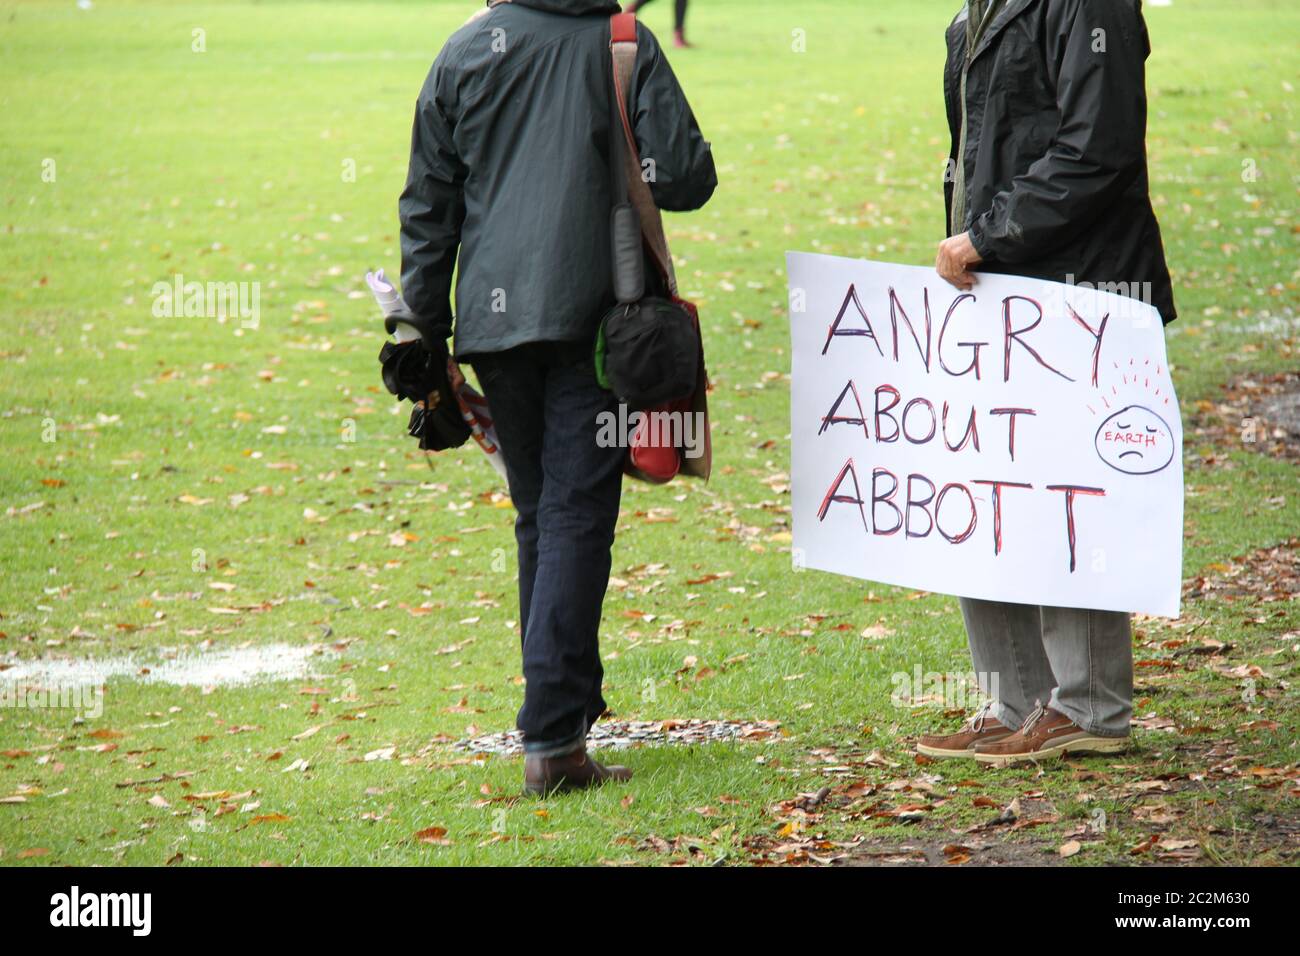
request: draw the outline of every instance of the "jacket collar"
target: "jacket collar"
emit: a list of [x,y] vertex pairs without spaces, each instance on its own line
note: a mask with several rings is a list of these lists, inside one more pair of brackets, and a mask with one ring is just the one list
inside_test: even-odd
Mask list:
[[530,7],[541,11],[565,15],[580,16],[599,13],[610,15],[618,13],[620,8],[617,0],[513,0],[514,5]]
[[990,47],[995,39],[1009,23],[1031,6],[1041,0],[1008,0],[985,31],[979,42],[973,55],[968,59],[971,63]]

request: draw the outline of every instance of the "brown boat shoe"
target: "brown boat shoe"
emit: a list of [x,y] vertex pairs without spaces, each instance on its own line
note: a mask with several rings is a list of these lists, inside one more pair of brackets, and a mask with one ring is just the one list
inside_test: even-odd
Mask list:
[[978,763],[1001,767],[1020,762],[1044,760],[1063,756],[1068,753],[1118,753],[1128,748],[1129,737],[1104,737],[1087,732],[1063,714],[1044,706],[1040,703],[1019,730],[999,740],[977,743],[973,757]]
[[988,714],[989,707],[986,705],[957,732],[944,735],[924,735],[917,741],[916,750],[922,755],[940,759],[969,758],[974,755],[976,745],[983,742],[993,742],[1011,735],[1013,731]]

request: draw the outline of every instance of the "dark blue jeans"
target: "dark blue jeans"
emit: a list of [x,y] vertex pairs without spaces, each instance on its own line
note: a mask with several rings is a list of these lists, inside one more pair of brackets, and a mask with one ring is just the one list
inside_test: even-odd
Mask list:
[[602,606],[611,567],[611,551],[620,503],[625,448],[599,448],[596,441],[600,412],[617,412],[616,398],[596,383],[591,344],[531,343],[505,351],[470,358],[493,414],[515,508],[525,700],[516,720],[529,754],[552,756],[571,752],[584,742],[590,726],[607,708],[601,692],[603,671],[597,642]]

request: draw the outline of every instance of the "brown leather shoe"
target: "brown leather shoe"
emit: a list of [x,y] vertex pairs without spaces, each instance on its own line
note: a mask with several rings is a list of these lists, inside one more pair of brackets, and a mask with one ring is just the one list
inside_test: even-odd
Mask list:
[[568,754],[554,757],[526,756],[524,794],[542,796],[562,792],[586,789],[610,781],[624,782],[631,779],[633,773],[629,768],[618,766],[607,767],[593,760],[588,756],[584,744],[581,748]]
[[1026,761],[1035,761],[1059,757],[1069,752],[1092,753],[1117,753],[1126,749],[1129,742],[1128,737],[1102,737],[1083,730],[1063,714],[1039,704],[1020,729],[1000,740],[978,744],[974,754],[975,761],[999,767]]
[[944,735],[925,735],[920,738],[916,746],[918,752],[927,756],[937,758],[971,758],[978,743],[999,740],[1013,733],[1012,729],[1006,727],[994,718],[988,715],[988,707],[983,708],[956,733]]

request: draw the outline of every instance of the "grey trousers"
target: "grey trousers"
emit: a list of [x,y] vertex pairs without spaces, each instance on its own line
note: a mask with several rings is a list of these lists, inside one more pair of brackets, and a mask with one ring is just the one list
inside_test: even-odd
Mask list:
[[1098,736],[1127,737],[1132,713],[1133,667],[1130,615],[1119,612],[1038,606],[962,598],[961,605],[974,666],[982,692],[994,700],[990,714],[1006,727],[1019,728],[1038,701],[1065,715],[1083,729]]

